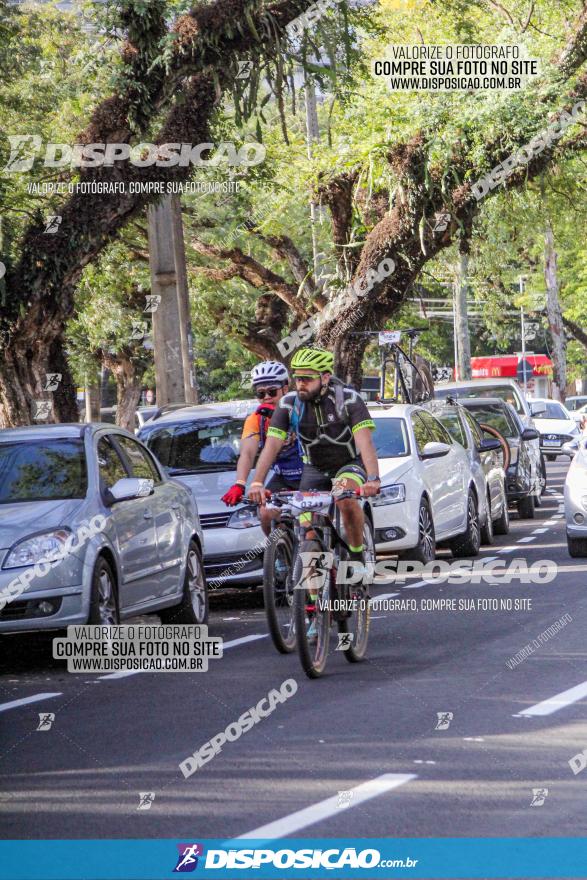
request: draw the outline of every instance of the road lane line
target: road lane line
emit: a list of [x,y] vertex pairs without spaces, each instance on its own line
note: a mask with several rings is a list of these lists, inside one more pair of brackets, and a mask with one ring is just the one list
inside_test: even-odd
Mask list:
[[28,697],[1,704],[0,705],[0,712],[26,705],[32,703],[56,697],[62,695],[62,692],[49,692],[38,694]]
[[[232,840],[252,839],[268,840],[281,838],[335,815],[340,815],[339,796],[336,795],[270,823],[263,825]],[[407,774],[388,773],[370,780],[351,789],[353,793],[349,805],[351,809],[366,801],[392,790],[416,778],[416,774]]]
[[532,534],[536,535],[543,534],[549,531],[549,529],[547,528],[541,528],[533,530]]
[[[223,644],[223,651],[243,644],[262,639],[267,638],[269,634],[255,634],[228,641]],[[139,674],[141,674],[142,670],[134,670],[130,671],[124,671],[107,674],[98,677],[99,680],[108,680],[124,678]]]
[[528,537],[521,538],[516,542],[519,544],[524,544],[529,543],[535,540],[535,537],[530,536],[526,536]]
[[370,598],[369,603],[371,605],[376,604],[384,600],[391,598],[397,597],[399,595],[398,591],[393,593],[386,593]]
[[560,693],[529,708],[521,711],[518,715],[525,716],[533,716],[533,717],[550,715],[578,701],[587,696],[587,681],[580,684]]

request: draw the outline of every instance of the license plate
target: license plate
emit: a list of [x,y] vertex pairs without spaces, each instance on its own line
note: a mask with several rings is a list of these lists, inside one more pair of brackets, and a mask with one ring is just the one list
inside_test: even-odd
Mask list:
[[560,447],[561,443],[559,440],[545,440],[544,442],[544,446],[547,447]]

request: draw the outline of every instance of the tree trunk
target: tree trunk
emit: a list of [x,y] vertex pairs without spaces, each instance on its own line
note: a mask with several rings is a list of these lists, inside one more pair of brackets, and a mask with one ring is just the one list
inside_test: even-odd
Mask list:
[[142,378],[144,370],[138,369],[134,361],[129,357],[121,353],[117,353],[116,357],[105,355],[103,364],[110,369],[115,379],[117,387],[117,401],[116,424],[134,434],[136,410],[140,401]]
[[566,376],[567,372],[566,355],[566,342],[559,296],[559,283],[557,263],[557,254],[555,250],[553,229],[549,218],[546,223],[545,236],[545,256],[544,273],[547,291],[547,315],[552,344],[553,376],[553,397],[564,402],[566,390]]

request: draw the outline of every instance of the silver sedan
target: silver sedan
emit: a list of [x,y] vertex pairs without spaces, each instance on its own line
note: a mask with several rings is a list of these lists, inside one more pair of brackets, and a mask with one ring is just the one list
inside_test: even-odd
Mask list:
[[587,557],[587,438],[583,435],[579,441],[577,453],[573,459],[567,473],[564,491],[564,497],[567,539],[569,554],[573,557]]
[[135,615],[156,612],[168,623],[206,623],[208,611],[208,592],[202,564],[203,541],[196,503],[188,489],[168,477],[148,449],[129,432],[108,424],[67,425],[60,424],[0,430],[0,633],[55,629],[74,624],[111,624]]

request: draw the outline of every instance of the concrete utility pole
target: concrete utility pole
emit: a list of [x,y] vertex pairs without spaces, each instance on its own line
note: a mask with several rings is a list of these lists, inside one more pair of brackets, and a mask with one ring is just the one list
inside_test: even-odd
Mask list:
[[189,308],[187,278],[180,199],[178,195],[164,198],[157,206],[150,206],[147,211],[148,222],[149,254],[151,273],[151,293],[162,297],[152,316],[157,405],[177,402],[197,403],[197,396],[193,367],[192,335]]
[[455,361],[459,381],[472,379],[470,344],[467,298],[467,280],[469,256],[467,243],[462,244],[459,250],[459,262],[455,287],[454,301],[455,307],[455,334],[457,342],[456,348],[458,360]]
[[546,301],[548,324],[552,342],[553,380],[553,397],[564,402],[566,395],[567,374],[566,341],[566,336],[562,318],[562,311],[560,301],[560,287],[557,262],[557,254],[555,249],[554,234],[550,219],[547,219],[545,231],[545,251],[544,274],[547,291]]

